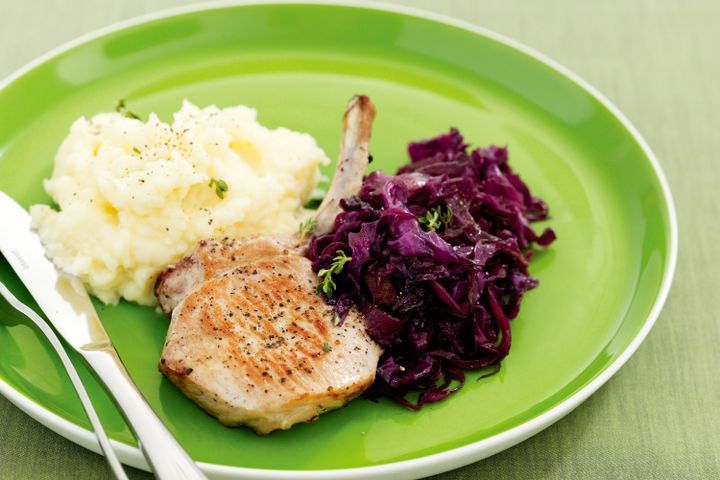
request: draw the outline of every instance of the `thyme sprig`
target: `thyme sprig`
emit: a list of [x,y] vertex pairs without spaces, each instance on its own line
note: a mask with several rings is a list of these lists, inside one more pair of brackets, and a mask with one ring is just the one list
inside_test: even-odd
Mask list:
[[308,218],[308,219],[299,224],[300,238],[300,243],[308,236],[312,234],[317,226],[317,220],[313,218]]
[[423,225],[427,231],[435,231],[442,227],[446,228],[451,220],[453,215],[452,208],[448,205],[444,210],[442,205],[438,205],[428,211],[427,215],[418,218],[419,223]]
[[142,119],[139,116],[133,112],[127,109],[126,104],[124,99],[119,99],[116,103],[115,108],[116,112],[117,112],[128,118],[140,120]]
[[331,264],[328,268],[320,269],[318,272],[318,276],[321,280],[317,287],[317,292],[325,294],[327,298],[332,298],[337,286],[333,278],[335,276],[341,273],[346,263],[350,262],[353,258],[346,255],[342,250],[338,250]]

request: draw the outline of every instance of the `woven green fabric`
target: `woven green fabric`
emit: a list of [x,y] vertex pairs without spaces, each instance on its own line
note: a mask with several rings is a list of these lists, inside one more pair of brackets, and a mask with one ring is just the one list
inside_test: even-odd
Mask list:
[[[440,476],[434,479],[517,478],[720,478],[720,381],[716,378],[720,362],[720,324],[716,316],[720,271],[713,267],[714,251],[720,240],[720,204],[717,200],[720,142],[720,92],[717,79],[720,75],[717,48],[720,43],[720,2],[667,0],[587,2],[581,1],[491,1],[461,0],[438,2],[430,0],[397,2],[455,16],[501,32],[538,49],[575,71],[604,93],[634,122],[653,148],[667,174],[678,207],[681,247],[676,279],[668,303],[645,344],[615,378],[569,416],[528,441],[484,461]],[[89,0],[26,2],[4,0],[0,2],[0,77],[49,49],[84,32],[139,14],[189,2],[177,0],[126,0],[122,2],[100,2]],[[0,397],[0,479],[111,478],[103,458],[77,446],[40,425]],[[151,478],[148,474],[132,470],[132,478]]]

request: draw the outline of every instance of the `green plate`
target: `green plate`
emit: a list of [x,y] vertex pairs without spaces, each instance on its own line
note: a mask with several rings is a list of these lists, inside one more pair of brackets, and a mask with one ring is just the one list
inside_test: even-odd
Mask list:
[[[101,318],[137,385],[183,446],[209,472],[230,477],[349,478],[375,476],[401,478],[435,473],[483,458],[520,441],[562,417],[603,384],[636,349],[654,323],[668,290],[676,256],[676,225],[670,194],[655,158],[633,127],[607,100],[565,69],[524,47],[476,27],[407,10],[358,4],[260,3],[182,9],[125,23],[79,40],[48,54],[2,83],[0,95],[0,188],[26,206],[50,201],[41,184],[50,174],[55,153],[74,118],[112,109],[117,99],[124,98],[141,115],[154,111],[167,120],[185,97],[200,105],[249,105],[257,108],[261,123],[310,132],[332,159],[337,154],[342,110],[352,94],[367,93],[379,109],[372,142],[373,167],[390,171],[406,161],[406,143],[458,127],[474,145],[508,144],[512,163],[535,192],[549,203],[558,241],[535,258],[530,269],[541,285],[528,295],[513,328],[513,347],[498,375],[477,381],[473,373],[461,393],[416,413],[388,401],[359,400],[312,423],[260,438],[246,429],[226,429],[194,405],[158,373],[156,366],[169,320],[153,310],[124,302],[117,306],[97,305]],[[0,391],[52,429],[91,449],[94,444],[87,419],[69,381],[46,340],[5,303],[0,303]],[[127,463],[144,466],[130,430],[98,383],[76,357],[76,363],[106,427]],[[0,277],[23,301],[35,305],[1,256]]]

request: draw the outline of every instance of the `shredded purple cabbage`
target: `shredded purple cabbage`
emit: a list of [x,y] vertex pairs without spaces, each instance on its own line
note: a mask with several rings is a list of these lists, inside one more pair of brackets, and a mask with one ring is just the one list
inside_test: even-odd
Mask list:
[[[546,248],[557,237],[549,227],[537,236],[529,223],[548,218],[548,207],[541,199],[532,196],[528,188],[509,166],[507,149],[494,146],[470,151],[456,128],[447,134],[410,144],[408,150],[411,162],[399,169],[396,176],[375,171],[365,178],[359,195],[341,201],[342,211],[336,218],[333,231],[312,237],[307,253],[315,271],[328,267],[339,249],[352,258],[335,280],[337,288],[330,302],[342,319],[354,305],[363,313],[369,335],[384,348],[374,384],[368,392],[371,398],[387,396],[414,410],[442,399],[462,388],[465,378],[463,370],[491,369],[487,375],[495,374],[511,346],[510,320],[517,316],[522,295],[539,284],[527,271],[533,244]],[[434,212],[446,213],[445,220],[433,232],[425,218]],[[418,393],[416,402],[409,399],[412,392]]]

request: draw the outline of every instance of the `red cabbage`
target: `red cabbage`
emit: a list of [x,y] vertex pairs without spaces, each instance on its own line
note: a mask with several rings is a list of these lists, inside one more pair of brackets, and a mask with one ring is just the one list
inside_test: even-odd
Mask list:
[[[507,149],[495,146],[468,151],[468,146],[456,128],[449,133],[408,145],[410,161],[393,176],[376,171],[366,176],[359,194],[341,201],[342,211],[336,218],[333,231],[312,237],[307,253],[315,271],[330,266],[339,249],[353,258],[335,279],[337,288],[330,302],[342,320],[353,305],[363,313],[369,335],[384,348],[374,384],[368,392],[371,398],[387,396],[415,410],[444,398],[463,387],[464,370],[490,369],[488,376],[497,371],[511,344],[510,320],[517,316],[522,295],[539,284],[527,269],[534,245],[546,248],[555,238],[554,231],[546,229],[538,236],[529,223],[548,218],[548,207],[541,199],[532,196],[528,188],[509,166]],[[444,213],[443,222],[436,222],[434,231],[424,219],[432,213]],[[408,398],[413,391],[419,395],[414,403]]]

